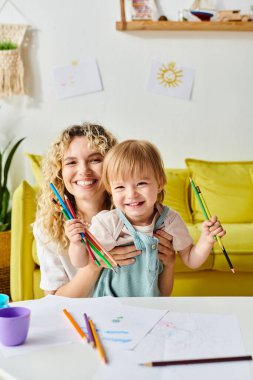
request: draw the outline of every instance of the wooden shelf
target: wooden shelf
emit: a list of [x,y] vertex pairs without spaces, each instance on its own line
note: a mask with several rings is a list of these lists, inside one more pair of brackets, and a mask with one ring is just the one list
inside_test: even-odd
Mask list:
[[195,22],[185,21],[181,22],[171,21],[117,21],[116,24],[116,29],[119,31],[143,31],[147,30],[154,31],[163,31],[167,30],[174,31],[238,31],[253,31],[253,21],[243,22],[218,22],[206,21]]

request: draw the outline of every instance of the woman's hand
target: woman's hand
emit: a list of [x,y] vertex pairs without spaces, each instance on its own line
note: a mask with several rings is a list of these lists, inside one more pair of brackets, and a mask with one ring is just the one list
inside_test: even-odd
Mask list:
[[[110,252],[114,259],[120,266],[124,266],[134,264],[135,262],[135,257],[139,256],[142,252],[142,251],[136,249],[134,245],[130,245],[126,246],[122,246],[116,247],[112,250]],[[101,264],[104,267],[106,267],[102,261]]]
[[166,232],[161,230],[157,230],[154,234],[155,237],[159,239],[158,250],[158,256],[164,266],[169,266],[175,263],[175,252],[172,245],[172,236],[167,233]]

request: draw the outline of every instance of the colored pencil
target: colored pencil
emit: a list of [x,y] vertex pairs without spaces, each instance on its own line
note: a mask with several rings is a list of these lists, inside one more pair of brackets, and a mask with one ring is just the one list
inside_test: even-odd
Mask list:
[[[76,219],[76,215],[74,211],[73,207],[67,196],[65,194],[65,199],[68,205],[68,207],[62,199],[54,185],[50,182],[50,186],[60,203],[62,207],[62,212],[67,220],[72,219]],[[99,262],[93,253],[90,248],[90,244],[91,245],[93,249],[106,264],[108,267],[116,272],[111,264],[104,256],[99,250],[98,248],[94,247],[89,240],[85,237],[84,233],[80,233],[81,237],[84,242],[88,252],[88,253],[94,262],[95,261],[98,266],[100,266]],[[116,264],[117,265],[116,261],[114,260]]]
[[63,312],[68,319],[71,323],[72,325],[81,337],[83,339],[87,339],[86,335],[83,331],[79,325],[72,316],[66,309],[63,309]]
[[90,241],[96,246],[98,250],[103,251],[105,255],[109,258],[114,265],[120,267],[120,266],[109,252],[103,248],[94,236],[93,236],[91,232],[87,230],[87,235]]
[[71,219],[71,215],[65,203],[61,197],[57,190],[53,184],[54,183],[50,183],[50,187],[54,193],[56,197],[60,203],[64,210],[65,210],[69,217],[69,219]]
[[104,261],[107,266],[115,272],[116,272],[115,268],[113,268],[113,266],[111,264],[102,253],[98,250],[96,246],[93,245],[91,241],[90,241],[88,237],[87,239],[91,247],[101,259],[102,260]]
[[[75,219],[76,219],[75,214],[75,213],[72,214],[74,211],[72,207],[71,208],[71,212],[65,203],[62,199],[54,185],[51,183],[50,182],[50,186],[57,198],[60,203],[61,207],[61,210],[66,219],[66,220]],[[80,233],[80,234],[82,238],[82,243],[83,241],[86,248],[87,246],[88,253],[92,259],[92,260],[96,262],[97,266],[100,266],[100,264],[88,245],[88,244],[85,237],[83,233]],[[52,200],[55,204],[55,200],[52,199]],[[69,199],[68,202],[70,203]]]
[[73,218],[73,219],[77,219],[77,217],[74,210],[72,205],[68,197],[66,196],[68,195],[64,195],[64,198],[67,206]]
[[97,348],[101,358],[104,363],[108,363],[108,362],[104,349],[100,340],[94,324],[93,325],[93,321],[90,319],[89,321],[92,332],[95,342],[96,348]]
[[249,356],[243,356],[225,357],[211,358],[195,359],[175,360],[163,361],[149,362],[140,364],[140,365],[150,367],[171,366],[176,365],[180,365],[201,364],[212,363],[227,362],[244,361],[248,360],[252,360],[252,356],[248,355]]
[[56,209],[58,210],[56,211],[61,211],[61,207],[55,198],[51,198],[51,200],[54,204]]
[[[219,236],[215,236],[216,239],[225,257],[232,272],[235,273],[235,271],[228,255],[220,237]],[[197,191],[199,194],[201,200],[206,210],[208,217],[208,219],[211,219],[211,214],[207,206],[202,193],[201,192],[199,186],[196,186]]]
[[88,317],[86,313],[84,313],[84,318],[87,331],[87,339],[89,343],[92,347],[95,347],[95,343],[93,335],[91,329]]
[[[207,220],[210,220],[211,218],[211,214],[204,199],[203,195],[200,190],[199,186],[198,185],[197,187],[191,177],[190,180],[190,182],[197,199],[204,215]],[[231,261],[228,255],[220,237],[218,236],[214,236],[214,237],[217,241],[220,247],[233,274],[235,273],[235,271]]]
[[[83,240],[84,241],[89,254],[93,261],[95,261],[98,266],[102,265],[100,263],[95,256],[92,251],[90,247],[90,245],[87,239],[86,238],[86,233],[81,233],[81,236]],[[71,214],[73,219],[77,219],[77,216],[71,203],[67,195],[64,195],[65,200]]]

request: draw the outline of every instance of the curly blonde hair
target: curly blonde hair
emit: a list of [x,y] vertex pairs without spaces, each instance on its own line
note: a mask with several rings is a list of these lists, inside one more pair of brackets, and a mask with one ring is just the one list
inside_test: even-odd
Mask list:
[[116,145],[106,156],[103,166],[103,183],[108,193],[111,193],[110,185],[111,181],[123,180],[137,173],[142,173],[146,171],[152,175],[152,170],[160,190],[157,196],[157,202],[162,203],[164,196],[164,188],[166,184],[166,177],[164,169],[164,164],[159,151],[152,143],[144,140],[126,140]]
[[[104,156],[117,142],[116,138],[108,131],[103,126],[89,123],[84,123],[81,125],[74,125],[65,129],[50,147],[42,162],[42,176],[43,180],[40,192],[38,198],[38,202],[36,218],[42,231],[46,234],[47,238],[51,241],[57,242],[61,248],[65,249],[69,243],[64,231],[64,217],[61,211],[57,212],[52,201],[52,191],[49,185],[51,181],[57,189],[61,197],[64,198],[64,193],[68,196],[76,212],[76,205],[74,197],[70,194],[68,192],[64,185],[62,177],[62,159],[65,152],[74,138],[83,136],[88,138],[89,143],[89,147],[97,151]],[[109,209],[111,206],[111,201],[108,193],[105,200],[105,207]]]

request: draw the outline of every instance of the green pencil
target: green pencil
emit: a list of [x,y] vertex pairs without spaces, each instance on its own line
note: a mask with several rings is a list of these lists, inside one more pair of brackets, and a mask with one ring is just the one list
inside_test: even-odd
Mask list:
[[88,243],[89,243],[91,247],[100,258],[105,262],[107,266],[115,272],[116,272],[116,271],[111,264],[105,257],[94,245],[87,237]]
[[[203,196],[198,185],[197,187],[191,177],[190,179],[190,182],[193,189],[195,195],[198,201],[203,213],[206,220],[210,220],[211,218],[211,214],[207,206]],[[233,266],[228,255],[224,246],[219,236],[214,236],[214,237],[217,241],[224,255],[232,273],[235,273],[234,267]]]

